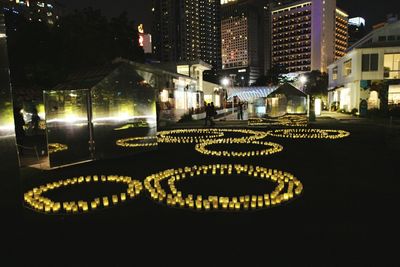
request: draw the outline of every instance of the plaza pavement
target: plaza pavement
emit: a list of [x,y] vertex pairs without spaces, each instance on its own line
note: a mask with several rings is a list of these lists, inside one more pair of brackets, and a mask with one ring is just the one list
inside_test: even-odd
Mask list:
[[[314,128],[340,129],[352,132],[349,138],[334,140],[296,140],[269,137],[265,139],[284,145],[284,151],[270,156],[239,159],[209,157],[195,152],[193,144],[180,145],[160,144],[158,150],[127,158],[97,162],[50,171],[40,171],[28,172],[23,179],[23,190],[51,181],[83,175],[104,174],[128,175],[141,180],[151,174],[167,169],[204,164],[237,163],[274,168],[292,173],[301,180],[304,186],[303,195],[290,203],[270,209],[252,212],[233,213],[225,212],[202,213],[168,207],[152,202],[144,191],[140,197],[121,206],[99,212],[70,216],[46,216],[24,209],[13,239],[15,243],[7,247],[7,252],[14,260],[14,266],[337,266],[395,266],[398,262],[399,218],[397,214],[400,191],[400,182],[397,169],[400,148],[383,126],[366,123],[348,123],[336,118],[325,116],[310,125]],[[245,191],[260,193],[271,189],[270,185],[259,183],[245,177],[222,177],[213,180],[205,176],[204,180],[188,181],[181,184],[183,190],[198,193],[217,193],[234,194]],[[238,127],[247,128],[247,121],[217,121],[217,127]],[[71,190],[60,195],[65,198],[81,198],[87,191]],[[201,122],[182,123],[175,127],[202,127]],[[268,130],[264,127],[257,130]]]

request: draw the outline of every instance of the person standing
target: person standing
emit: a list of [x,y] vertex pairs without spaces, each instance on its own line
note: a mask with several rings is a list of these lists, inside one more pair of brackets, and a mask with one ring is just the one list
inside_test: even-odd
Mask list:
[[210,119],[210,106],[211,108],[210,104],[205,104],[205,111],[206,115],[205,120],[205,126],[208,126],[208,122]]
[[39,132],[39,127],[40,117],[39,117],[37,109],[34,109],[32,114],[32,118],[31,121],[33,133],[36,134]]
[[213,102],[211,102],[210,109],[210,122],[211,126],[215,126],[215,124],[214,119],[217,114],[215,107]]
[[239,120],[243,120],[243,102],[239,102],[238,118]]
[[14,109],[15,130],[16,135],[16,139],[20,155],[23,155],[24,151],[23,152],[23,147],[25,139],[25,132],[23,126],[24,128],[25,122],[23,116],[21,112],[22,109],[18,107]]

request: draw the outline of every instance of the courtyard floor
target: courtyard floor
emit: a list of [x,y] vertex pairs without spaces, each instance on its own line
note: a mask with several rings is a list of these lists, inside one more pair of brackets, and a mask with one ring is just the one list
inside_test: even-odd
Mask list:
[[[149,175],[166,169],[208,164],[245,164],[282,170],[294,174],[304,185],[303,194],[289,203],[263,210],[236,212],[202,212],[170,207],[153,202],[145,190],[137,199],[126,202],[122,205],[96,212],[77,215],[44,215],[25,208],[23,212],[23,221],[15,238],[19,247],[13,247],[15,263],[23,261],[25,266],[255,266],[397,266],[400,222],[399,216],[400,176],[398,170],[400,147],[398,128],[365,122],[341,120],[325,116],[310,124],[311,128],[348,130],[351,134],[348,138],[333,140],[311,139],[289,139],[267,136],[265,140],[281,144],[285,148],[282,152],[263,157],[230,158],[205,156],[194,150],[194,144],[160,144],[158,150],[126,158],[84,164],[50,171],[24,170],[22,183],[24,191],[51,181],[87,175],[115,174],[129,176],[142,181]],[[179,184],[183,191],[208,195],[260,194],[273,191],[270,183],[264,184],[248,177],[215,176],[188,180]],[[246,121],[218,121],[216,127],[233,128],[248,128]],[[88,186],[87,191],[78,190],[67,192],[61,198],[78,198],[87,193],[94,194]],[[202,128],[202,122],[175,125],[170,128]],[[267,127],[250,128],[264,132]],[[104,192],[119,189],[115,187],[111,189],[101,188]],[[220,148],[229,150],[229,145]]]

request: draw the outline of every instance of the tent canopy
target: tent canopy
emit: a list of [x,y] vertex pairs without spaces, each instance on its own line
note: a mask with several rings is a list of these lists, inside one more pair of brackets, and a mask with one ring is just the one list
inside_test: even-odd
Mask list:
[[279,95],[284,95],[287,97],[295,96],[302,97],[307,97],[307,94],[306,94],[299,90],[295,87],[288,83],[285,83],[277,89],[268,95],[268,98],[276,97]]

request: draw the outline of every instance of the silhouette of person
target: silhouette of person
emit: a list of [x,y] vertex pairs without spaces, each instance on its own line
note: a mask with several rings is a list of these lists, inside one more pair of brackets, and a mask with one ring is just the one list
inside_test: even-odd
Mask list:
[[239,120],[243,120],[243,102],[239,102],[239,107],[238,118]]
[[23,127],[25,124],[25,122],[22,114],[21,113],[22,108],[18,107],[14,109],[15,130],[16,135],[16,139],[20,154],[21,155],[23,155],[23,147],[25,139],[25,132]]
[[213,102],[211,102],[210,109],[210,122],[211,126],[214,126],[215,125],[214,118],[217,114],[215,107]]
[[32,115],[31,121],[33,132],[36,133],[39,131],[39,126],[40,118],[38,114],[37,109],[34,109]]
[[208,124],[208,122],[209,120],[211,124],[210,118],[211,114],[211,105],[209,104],[205,104],[205,111],[206,115],[205,120],[205,126],[209,125]]

